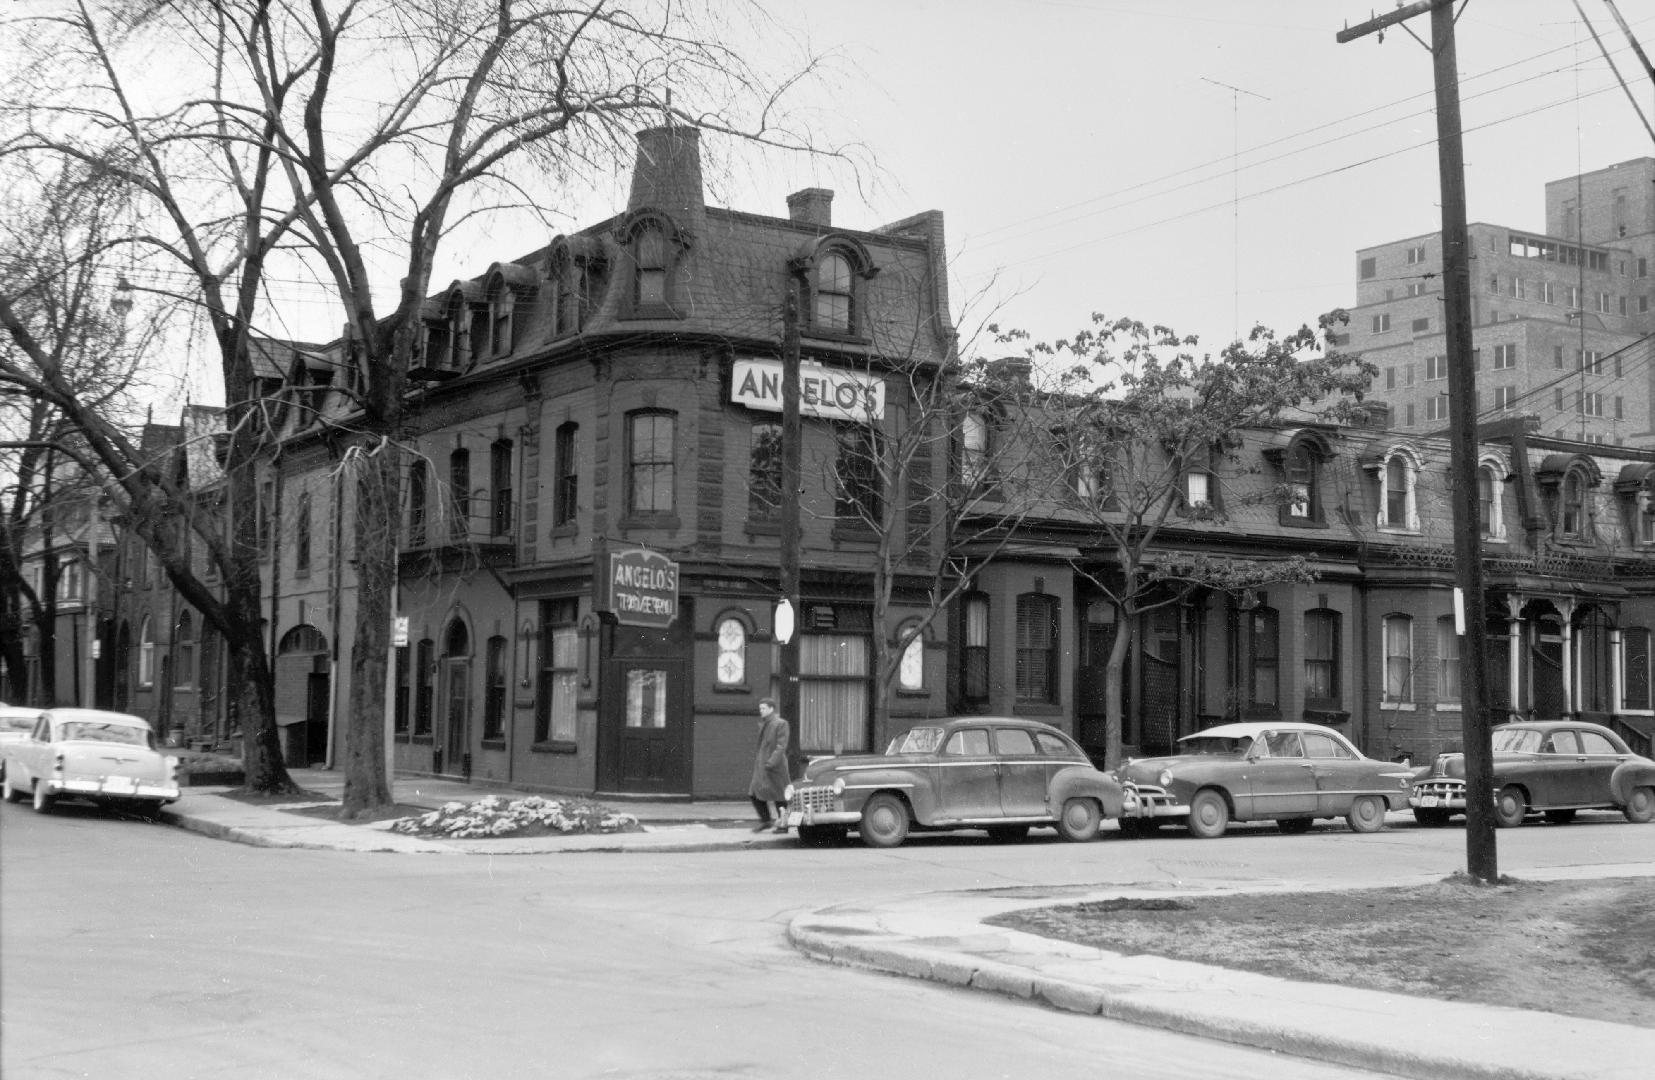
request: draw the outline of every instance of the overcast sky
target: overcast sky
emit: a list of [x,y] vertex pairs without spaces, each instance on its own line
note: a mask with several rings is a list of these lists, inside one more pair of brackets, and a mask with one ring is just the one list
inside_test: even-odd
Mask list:
[[[763,0],[781,29],[732,46],[784,66],[799,49],[830,56],[826,79],[794,104],[830,138],[855,140],[877,168],[856,173],[796,156],[763,164],[741,151],[733,169],[717,169],[720,148],[709,144],[709,203],[784,217],[786,194],[811,185],[835,189],[834,224],[866,230],[929,208],[945,211],[955,317],[967,334],[988,313],[1045,341],[1082,329],[1093,311],[1171,326],[1213,352],[1258,321],[1284,333],[1354,299],[1356,249],[1439,230],[1431,54],[1403,29],[1338,45],[1335,32],[1372,16],[1369,0]],[[1544,183],[1655,153],[1648,128],[1655,90],[1603,0],[1578,0],[1630,88],[1631,101],[1571,0],[1468,0],[1457,26],[1470,220],[1541,231]],[[433,282],[480,275],[494,260],[520,257],[562,232],[593,224],[624,208],[628,177],[619,170],[610,191],[544,193],[560,215],[553,225],[503,214],[477,220],[443,249]],[[325,341],[339,332],[338,303],[325,289],[290,287],[270,333]],[[1655,2],[1618,0],[1646,52],[1655,51]],[[194,361],[183,392],[200,402],[220,395],[209,356]],[[1428,42],[1428,15],[1409,23]]]
[[[829,110],[869,147],[883,174],[864,200],[850,180],[830,173],[760,178],[772,186],[727,192],[737,208],[782,214],[786,192],[814,184],[836,188],[835,224],[868,228],[930,207],[946,212],[956,304],[981,294],[1005,304],[1002,321],[1050,339],[1080,328],[1093,310],[1171,325],[1214,350],[1257,321],[1285,331],[1355,299],[1355,249],[1440,228],[1431,53],[1401,29],[1340,45],[1334,33],[1375,10],[1362,0],[988,0],[778,0],[770,6],[817,48],[843,56]],[[1655,152],[1650,135],[1571,0],[1470,0],[1457,24],[1470,219],[1538,231],[1544,227],[1544,183]],[[1579,0],[1647,118],[1655,91],[1603,0]],[[1647,0],[1620,0],[1619,7],[1647,52],[1655,51],[1655,6]],[[1409,23],[1429,42],[1429,16]]]

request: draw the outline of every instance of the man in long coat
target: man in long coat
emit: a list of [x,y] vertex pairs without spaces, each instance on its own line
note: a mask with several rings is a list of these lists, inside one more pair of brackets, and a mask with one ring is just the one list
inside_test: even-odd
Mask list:
[[[756,755],[749,795],[760,819],[753,832],[772,830],[779,833],[788,832],[784,791],[790,780],[788,761],[790,730],[787,721],[779,715],[774,699],[766,698],[759,703],[760,720]],[[772,804],[776,810],[772,820]]]

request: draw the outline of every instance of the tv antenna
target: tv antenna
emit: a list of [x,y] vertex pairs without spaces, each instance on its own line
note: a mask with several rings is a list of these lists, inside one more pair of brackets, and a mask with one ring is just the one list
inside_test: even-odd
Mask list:
[[1238,170],[1239,148],[1239,95],[1245,94],[1263,101],[1271,100],[1263,95],[1207,77],[1201,77],[1201,81],[1230,90],[1232,94],[1232,273],[1233,297],[1233,334],[1238,341],[1241,337],[1239,326],[1239,191]]

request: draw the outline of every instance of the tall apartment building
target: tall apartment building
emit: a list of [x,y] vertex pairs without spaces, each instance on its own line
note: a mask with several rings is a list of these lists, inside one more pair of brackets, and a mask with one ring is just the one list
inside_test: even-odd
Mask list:
[[[1649,274],[1655,254],[1655,158],[1641,158],[1545,185],[1546,229],[1544,233],[1484,223],[1470,224],[1472,320],[1479,418],[1485,422],[1519,415],[1534,416],[1547,436],[1618,445],[1655,446],[1652,381],[1655,376],[1655,281]],[[1432,232],[1357,251],[1357,291],[1346,346],[1379,367],[1374,397],[1390,406],[1393,429],[1422,434],[1444,430],[1447,423],[1447,351],[1444,325],[1441,234]]]

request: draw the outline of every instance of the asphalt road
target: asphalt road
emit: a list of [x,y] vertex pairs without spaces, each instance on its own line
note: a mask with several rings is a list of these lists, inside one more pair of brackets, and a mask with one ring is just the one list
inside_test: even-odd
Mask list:
[[[1464,864],[1463,831],[1398,828],[1360,837],[1333,826],[1299,838],[1251,828],[1212,842],[1171,835],[1157,840],[997,845],[964,836],[919,840],[896,850],[778,848],[689,854],[570,854],[516,857],[375,855],[251,848],[77,807],[42,819],[10,803],[0,810],[0,1072],[9,1080],[192,1078],[623,1078],[633,1080],[802,1077],[1094,1078],[1351,1077],[1366,1074],[805,959],[789,949],[782,932],[792,913],[837,902],[961,889],[1042,889],[1115,882],[1214,884],[1312,878],[1366,884],[1421,874],[1446,874]],[[1603,818],[1566,827],[1533,827],[1500,833],[1502,870],[1521,877],[1522,867],[1626,863],[1651,858],[1651,831]]]

